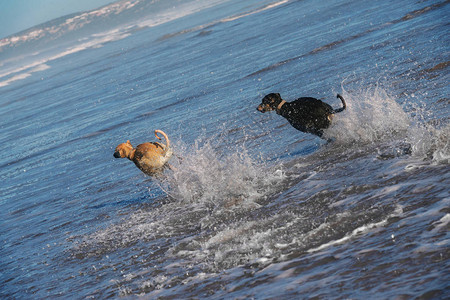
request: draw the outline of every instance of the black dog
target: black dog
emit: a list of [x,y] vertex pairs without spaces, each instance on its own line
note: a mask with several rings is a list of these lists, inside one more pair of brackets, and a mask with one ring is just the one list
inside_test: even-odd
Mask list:
[[257,108],[257,110],[263,113],[269,111],[276,110],[276,113],[286,118],[293,127],[300,131],[314,134],[320,137],[323,135],[323,130],[330,126],[332,118],[335,113],[342,112],[347,107],[343,97],[338,94],[337,97],[342,101],[343,107],[338,109],[334,109],[329,105],[317,99],[310,97],[303,97],[291,102],[287,102],[281,98],[280,94],[276,93],[270,93],[263,98],[261,103]]

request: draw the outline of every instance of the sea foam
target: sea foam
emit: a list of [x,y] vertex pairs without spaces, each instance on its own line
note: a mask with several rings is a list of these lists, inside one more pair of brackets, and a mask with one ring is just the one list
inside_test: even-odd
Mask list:
[[435,163],[448,163],[450,156],[449,138],[450,134],[450,124],[442,124],[442,122],[431,122],[426,120],[430,118],[428,111],[423,107],[414,107],[413,113],[409,113],[383,88],[377,86],[358,91],[348,92],[344,90],[342,94],[347,104],[347,109],[335,116],[331,127],[325,131],[324,138],[335,141],[338,145],[371,144],[376,146],[386,143],[390,144],[393,148],[400,148],[395,151],[402,154],[410,154],[415,157],[431,160]]
[[217,207],[231,207],[235,205],[244,206],[248,205],[252,207],[257,206],[255,201],[270,192],[273,185],[282,181],[286,176],[282,169],[272,168],[263,162],[252,157],[244,147],[236,146],[231,149],[221,149],[219,141],[212,139],[203,141],[198,140],[191,146],[180,146],[177,152],[180,156],[173,172],[164,183],[165,189],[173,198],[183,202],[194,203],[200,203]]

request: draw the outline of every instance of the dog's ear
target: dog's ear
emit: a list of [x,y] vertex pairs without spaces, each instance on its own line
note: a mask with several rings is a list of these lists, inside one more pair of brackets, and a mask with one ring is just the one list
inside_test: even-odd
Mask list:
[[128,139],[126,143],[130,145],[131,145],[130,141]]
[[281,99],[281,97],[279,93],[276,93],[277,97]]

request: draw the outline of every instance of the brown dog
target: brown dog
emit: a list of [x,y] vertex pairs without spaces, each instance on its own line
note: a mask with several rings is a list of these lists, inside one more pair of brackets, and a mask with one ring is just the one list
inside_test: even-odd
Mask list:
[[127,158],[135,163],[136,166],[143,172],[148,175],[154,175],[160,172],[174,153],[170,147],[170,142],[166,134],[160,130],[155,130],[155,136],[160,140],[162,139],[157,134],[161,132],[167,143],[166,145],[158,142],[149,142],[140,144],[135,148],[133,148],[129,140],[125,143],[120,144],[116,147],[114,155],[115,158]]

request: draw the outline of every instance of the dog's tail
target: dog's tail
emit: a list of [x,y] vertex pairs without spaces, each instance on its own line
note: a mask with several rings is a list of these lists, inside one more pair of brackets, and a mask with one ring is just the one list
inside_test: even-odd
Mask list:
[[346,108],[346,103],[344,99],[341,95],[337,94],[337,98],[338,98],[342,101],[343,107],[338,109],[336,109],[335,108],[334,113],[338,113],[344,111]]
[[157,139],[161,140],[161,137],[158,136],[158,133],[161,133],[165,139],[166,140],[166,144],[164,148],[164,155],[170,148],[170,141],[168,137],[163,131],[159,130],[155,130],[155,134],[156,138],[159,138]]

